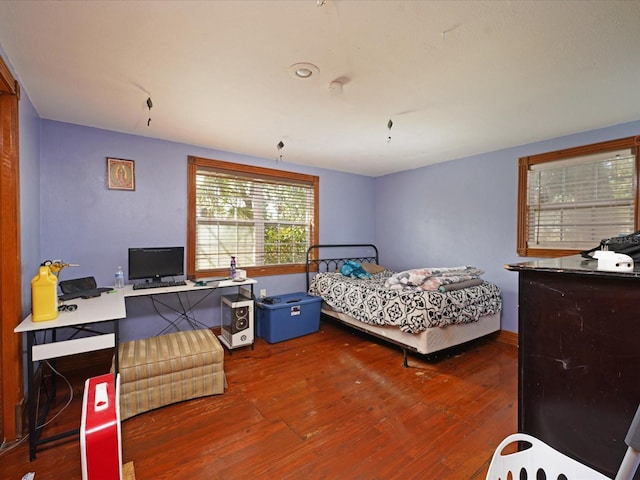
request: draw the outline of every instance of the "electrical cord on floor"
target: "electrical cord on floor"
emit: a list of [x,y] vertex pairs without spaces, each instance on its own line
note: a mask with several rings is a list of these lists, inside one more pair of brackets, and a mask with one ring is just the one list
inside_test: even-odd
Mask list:
[[12,442],[6,442],[6,438],[3,438],[2,444],[0,446],[0,456],[1,456],[11,451],[25,441],[29,436],[28,434],[23,437]]
[[[51,365],[51,364],[47,359],[42,361],[48,365],[52,372],[64,380],[69,390],[69,397],[66,403],[52,418],[42,424],[37,426],[38,429],[47,425],[53,421],[67,409],[74,398],[72,385],[66,377]],[[12,442],[6,442],[6,438],[3,438],[2,444],[0,446],[0,456],[14,449],[26,440],[29,436],[29,433],[23,437]],[[39,410],[40,390],[41,386],[39,385],[37,394],[38,402],[36,409],[36,418]]]

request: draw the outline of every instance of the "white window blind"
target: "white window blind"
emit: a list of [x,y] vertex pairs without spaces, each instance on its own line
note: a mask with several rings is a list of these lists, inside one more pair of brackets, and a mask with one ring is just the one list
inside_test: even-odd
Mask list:
[[545,249],[572,249],[585,250],[591,248],[605,238],[634,232],[634,221],[635,155],[630,148],[615,151],[531,165],[527,177],[527,242],[529,247]]
[[248,267],[304,263],[306,250],[311,244],[314,215],[314,186],[311,182],[244,172],[234,173],[227,170],[198,166],[195,181],[196,222],[195,229],[195,269],[200,271],[229,267],[230,257],[235,256],[239,268]]

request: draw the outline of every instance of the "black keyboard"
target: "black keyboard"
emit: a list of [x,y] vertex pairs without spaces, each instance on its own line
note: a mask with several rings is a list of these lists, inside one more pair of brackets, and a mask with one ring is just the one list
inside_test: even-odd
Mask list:
[[186,281],[165,281],[161,282],[155,282],[135,284],[133,286],[133,290],[157,288],[167,287],[184,286],[186,285]]

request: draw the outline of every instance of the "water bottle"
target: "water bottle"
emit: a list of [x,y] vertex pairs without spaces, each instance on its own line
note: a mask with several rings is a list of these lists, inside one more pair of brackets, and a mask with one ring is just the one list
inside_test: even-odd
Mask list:
[[230,272],[230,276],[232,279],[235,278],[236,270],[236,261],[235,256],[231,256]]
[[115,288],[123,288],[124,286],[124,274],[123,270],[121,266],[118,266],[117,270],[115,274]]

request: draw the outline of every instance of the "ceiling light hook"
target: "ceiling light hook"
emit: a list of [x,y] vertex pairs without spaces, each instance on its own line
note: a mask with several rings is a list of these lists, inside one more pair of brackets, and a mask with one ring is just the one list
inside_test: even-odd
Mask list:
[[391,139],[391,129],[393,125],[393,121],[390,119],[389,118],[387,125],[387,129],[388,127],[389,134],[387,143],[390,143]]
[[281,152],[284,147],[284,144],[282,140],[280,140],[277,145],[277,149],[279,153],[280,152],[279,156],[279,160],[282,161],[282,154]]
[[147,124],[148,128],[149,127],[151,122],[150,113],[151,109],[153,106],[152,100],[149,96],[146,101],[146,104],[148,108],[149,112],[149,116]]

